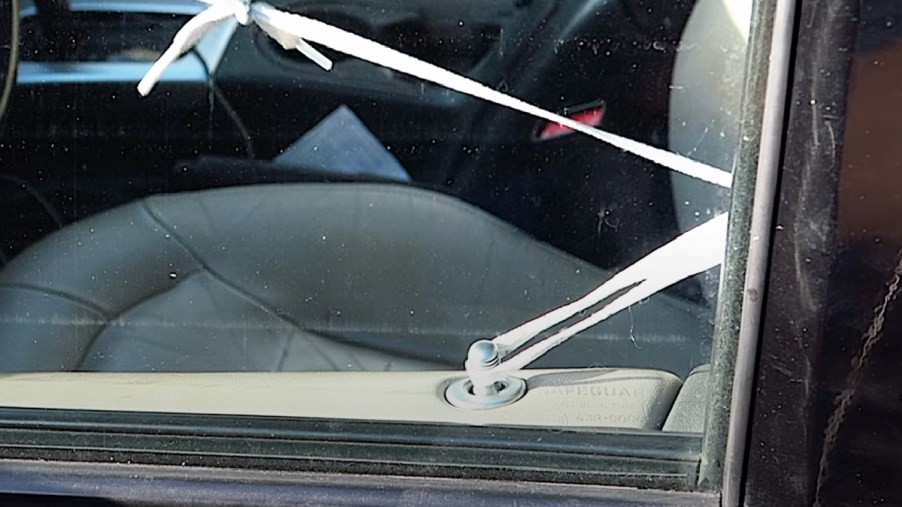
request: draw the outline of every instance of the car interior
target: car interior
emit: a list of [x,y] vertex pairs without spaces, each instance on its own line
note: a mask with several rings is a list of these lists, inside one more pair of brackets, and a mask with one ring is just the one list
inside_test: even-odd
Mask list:
[[[469,346],[578,298],[643,256],[729,207],[729,193],[571,131],[324,49],[335,66],[327,73],[298,52],[285,50],[257,28],[228,23],[216,27],[169,69],[151,95],[140,97],[134,87],[184,23],[204,6],[189,0],[145,1],[19,0],[17,54],[10,52],[9,95],[0,111],[0,350],[0,372],[102,372],[135,373],[300,372],[320,383],[374,383],[357,397],[391,390],[369,373],[392,371],[431,375],[461,369]],[[273,5],[341,27],[573,119],[731,171],[736,161],[751,1],[720,0],[657,2],[646,0],[404,0],[291,0]],[[701,432],[719,275],[716,268],[680,283],[572,338],[537,361],[535,368],[577,372],[589,368],[614,370],[627,386],[631,370],[657,379],[641,394],[644,419],[622,422],[643,428]],[[432,404],[417,412],[454,419]],[[571,424],[610,425],[610,420],[575,421]],[[27,397],[25,384],[7,394]],[[526,373],[534,392],[539,374]]]

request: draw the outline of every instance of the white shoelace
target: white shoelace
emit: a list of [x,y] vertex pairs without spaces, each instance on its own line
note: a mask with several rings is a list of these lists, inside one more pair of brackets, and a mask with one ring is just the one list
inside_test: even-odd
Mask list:
[[[154,64],[137,86],[142,97],[148,95],[171,63],[194,46],[207,31],[217,24],[233,17],[242,25],[254,23],[286,49],[299,51],[325,70],[331,70],[332,62],[309,44],[310,41],[356,58],[542,119],[556,123],[678,172],[721,187],[730,188],[732,177],[730,173],[680,155],[603,131],[563,116],[547,111],[448,70],[412,57],[371,40],[319,21],[296,14],[281,11],[266,3],[243,0],[200,0],[210,6],[188,21],[175,36],[171,45]],[[474,386],[487,386],[524,367],[576,334],[680,281],[717,266],[721,263],[726,247],[727,215],[723,214],[687,232],[623,270],[583,298],[547,313],[493,339],[502,360],[540,333],[607,299],[620,291],[626,291],[586,318],[548,337],[493,367],[486,369],[467,363],[466,368]]]

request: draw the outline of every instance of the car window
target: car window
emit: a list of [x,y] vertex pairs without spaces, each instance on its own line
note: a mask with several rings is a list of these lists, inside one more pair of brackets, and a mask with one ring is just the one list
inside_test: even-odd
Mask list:
[[[724,304],[721,280],[744,271],[752,205],[765,74],[772,11],[746,0],[708,0],[667,2],[523,0],[251,2],[240,0],[99,1],[25,1],[15,6],[16,70],[0,132],[3,233],[0,237],[0,404],[14,423],[55,420],[94,431],[103,419],[127,436],[139,424],[147,449],[158,449],[161,434],[195,428],[174,455],[209,455],[209,435],[230,427],[224,439],[239,439],[235,424],[263,430],[251,446],[256,456],[274,452],[283,460],[339,463],[341,453],[376,453],[379,463],[396,459],[373,450],[380,441],[413,446],[456,441],[456,428],[464,428],[459,455],[426,452],[420,459],[472,469],[487,458],[493,471],[514,464],[524,478],[570,470],[583,481],[693,489],[711,400],[728,400],[735,349],[715,344],[733,341],[740,308]],[[552,444],[533,456],[519,447],[489,458],[473,450],[490,435],[540,443],[550,428]],[[611,480],[585,472],[614,455],[623,460]],[[308,447],[322,441],[353,442],[353,452]],[[112,444],[129,457],[137,440]],[[402,473],[419,473],[410,459]],[[242,454],[228,443],[223,455]]]

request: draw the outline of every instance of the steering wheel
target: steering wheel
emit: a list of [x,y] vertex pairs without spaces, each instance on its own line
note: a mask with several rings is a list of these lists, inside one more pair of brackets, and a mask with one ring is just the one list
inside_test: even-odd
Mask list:
[[15,80],[18,57],[19,31],[18,0],[0,0],[0,121],[6,109]]

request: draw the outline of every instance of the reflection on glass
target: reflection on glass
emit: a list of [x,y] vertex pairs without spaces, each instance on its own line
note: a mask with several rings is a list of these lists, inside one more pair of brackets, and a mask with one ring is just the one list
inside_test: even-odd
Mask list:
[[[0,274],[0,372],[45,372],[43,376],[5,376],[1,405],[145,410],[132,402],[178,392],[152,410],[654,429],[701,432],[719,267],[724,251],[730,181],[737,148],[751,1],[706,0],[658,6],[546,0],[368,1],[285,4],[216,0],[201,4],[174,0],[161,4],[81,2],[22,5],[22,55],[2,132],[4,267]],[[267,392],[300,391],[305,407],[273,412]],[[404,393],[405,407],[385,412],[385,393]],[[355,410],[336,409],[333,399],[350,397]],[[72,394],[80,385],[96,394],[89,400]],[[73,371],[123,374],[72,377]],[[41,390],[37,379],[67,388]]]

